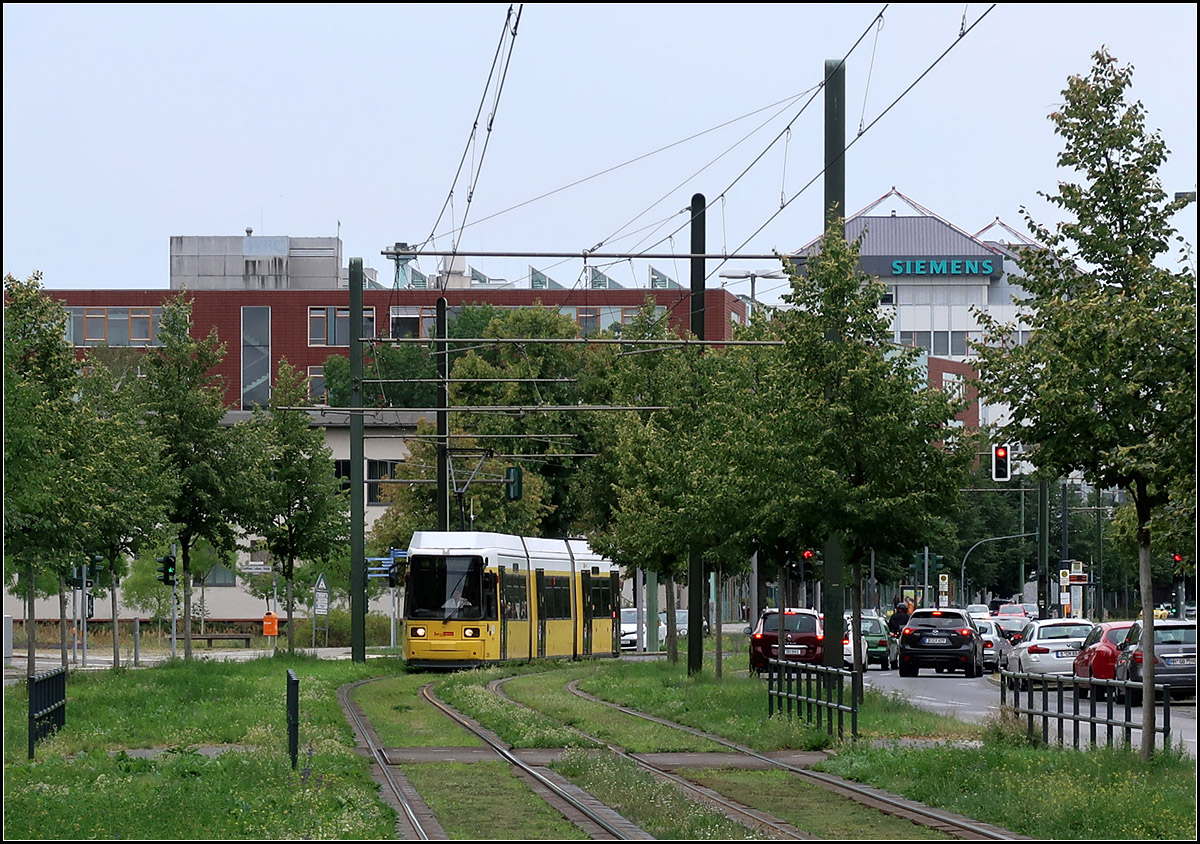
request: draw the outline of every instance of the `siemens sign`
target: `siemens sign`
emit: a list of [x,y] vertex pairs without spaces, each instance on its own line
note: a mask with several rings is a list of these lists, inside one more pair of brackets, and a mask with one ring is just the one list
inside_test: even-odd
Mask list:
[[931,276],[993,275],[994,270],[994,261],[990,259],[893,259],[890,266],[892,276],[912,275]]

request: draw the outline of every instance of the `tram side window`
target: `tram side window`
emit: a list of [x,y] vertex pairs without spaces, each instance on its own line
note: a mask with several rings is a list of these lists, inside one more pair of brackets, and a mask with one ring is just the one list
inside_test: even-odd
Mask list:
[[591,581],[592,612],[594,618],[611,617],[614,611],[612,597],[611,579],[604,577],[593,577]]
[[546,619],[569,619],[571,615],[570,577],[565,576],[547,576],[544,582]]
[[509,620],[529,620],[528,598],[525,577],[519,574],[511,573],[505,573],[503,577],[503,587],[504,617]]

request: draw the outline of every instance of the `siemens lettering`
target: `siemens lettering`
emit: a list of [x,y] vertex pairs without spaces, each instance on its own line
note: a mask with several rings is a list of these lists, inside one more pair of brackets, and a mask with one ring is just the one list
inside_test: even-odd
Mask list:
[[980,274],[989,275],[993,274],[993,261],[989,259],[973,260],[968,259],[958,260],[917,259],[919,260],[893,260],[891,266],[893,275],[976,275]]

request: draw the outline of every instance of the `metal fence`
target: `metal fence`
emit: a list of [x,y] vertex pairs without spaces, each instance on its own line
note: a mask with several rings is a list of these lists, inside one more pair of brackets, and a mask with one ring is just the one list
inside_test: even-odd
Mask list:
[[857,740],[858,703],[852,691],[857,684],[853,670],[791,661],[769,660],[767,681],[768,717],[785,712],[790,722],[794,714],[819,728],[825,728],[832,736],[836,717],[838,739],[844,741],[844,720],[846,713],[850,715],[852,740]]
[[[1142,719],[1133,720],[1133,697],[1142,691],[1142,683],[1091,678],[1084,684],[1091,689],[1086,698],[1074,677],[1012,672],[1001,669],[1000,674],[1001,706],[1026,719],[1027,740],[1034,743],[1037,724],[1040,720],[1042,743],[1050,744],[1053,726],[1058,746],[1064,746],[1069,731],[1073,746],[1079,748],[1081,744],[1114,746],[1116,734],[1124,746],[1132,744],[1132,730],[1142,730]],[[1161,734],[1164,748],[1170,746],[1171,714],[1171,688],[1169,684],[1155,684],[1156,692],[1162,694],[1163,716],[1156,720],[1155,733]],[[1107,691],[1104,701],[1097,701],[1096,691],[1102,688]],[[1006,698],[1011,687],[1013,698],[1011,708]],[[1113,700],[1118,689],[1124,702]],[[1022,706],[1021,698],[1024,693],[1026,700]],[[1103,730],[1103,740],[1099,734]]]
[[29,705],[28,710],[28,758],[33,760],[36,741],[49,736],[65,725],[66,680],[67,668],[59,668],[32,677],[28,684]]

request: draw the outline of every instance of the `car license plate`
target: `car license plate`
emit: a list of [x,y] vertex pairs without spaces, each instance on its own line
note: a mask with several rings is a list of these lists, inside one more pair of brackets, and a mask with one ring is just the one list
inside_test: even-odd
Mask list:
[[1056,658],[1073,658],[1078,655],[1078,650],[1067,650],[1056,652]]
[[946,637],[927,637],[923,640],[925,644],[934,645],[944,645],[949,644],[949,639]]
[[1176,658],[1165,658],[1166,664],[1173,666],[1181,666],[1196,665],[1196,657],[1178,657]]
[[806,651],[806,646],[798,645],[787,645],[785,648],[785,655],[801,655]]

